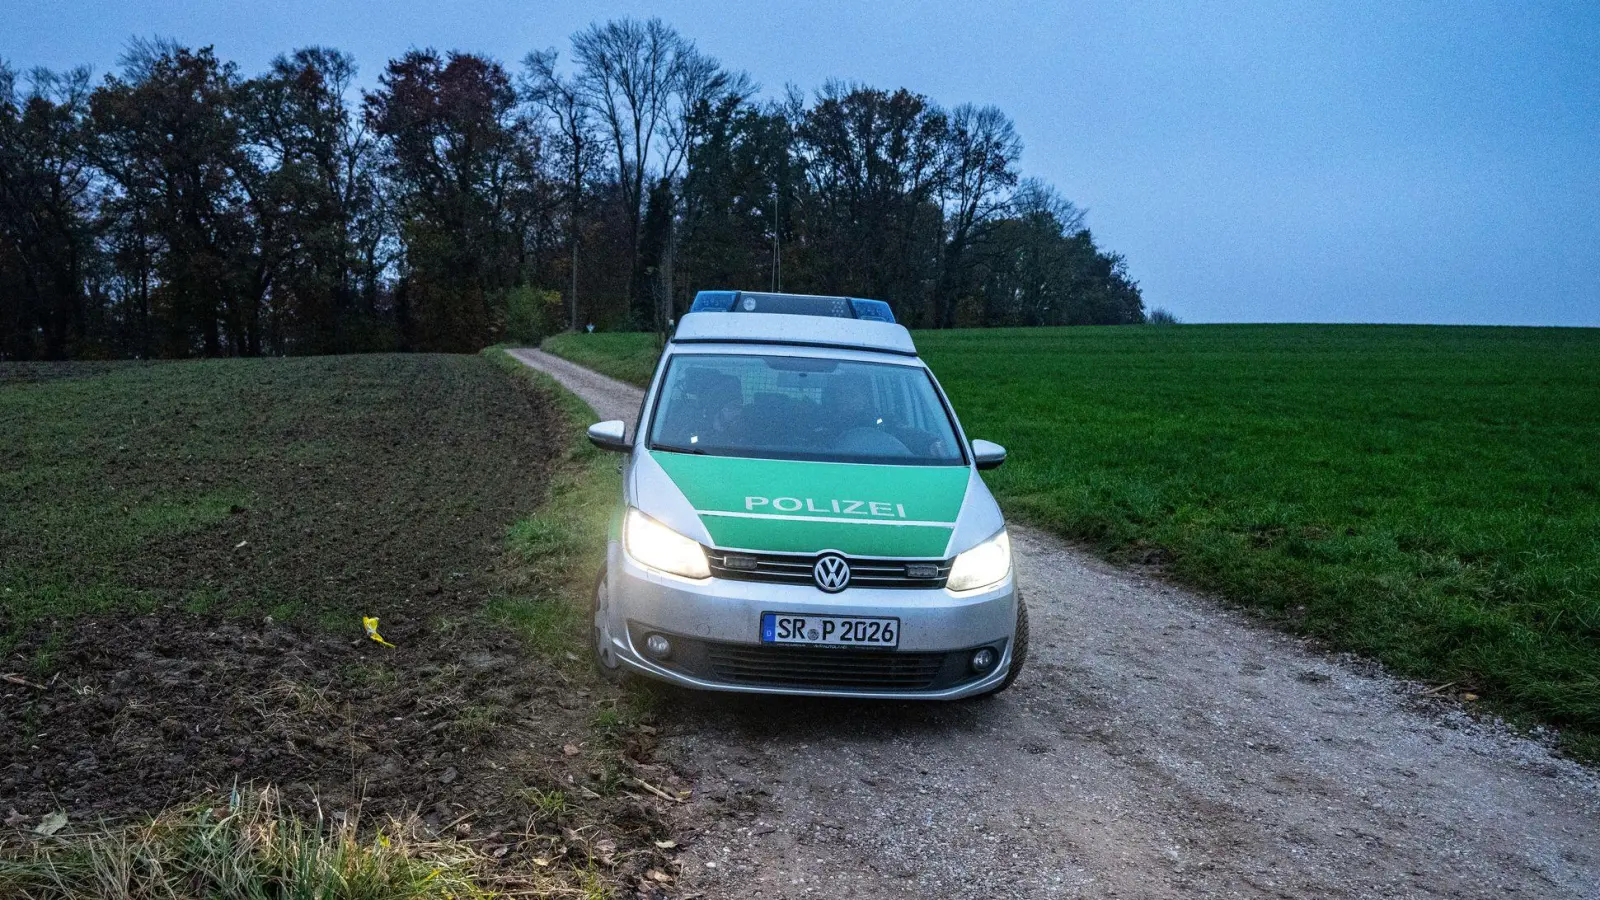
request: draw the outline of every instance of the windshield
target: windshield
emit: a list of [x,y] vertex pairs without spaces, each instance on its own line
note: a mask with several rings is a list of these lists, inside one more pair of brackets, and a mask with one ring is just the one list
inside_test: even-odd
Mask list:
[[964,459],[950,418],[928,374],[922,367],[802,357],[685,354],[673,358],[663,380],[650,435],[652,449],[711,455],[910,465],[962,465]]

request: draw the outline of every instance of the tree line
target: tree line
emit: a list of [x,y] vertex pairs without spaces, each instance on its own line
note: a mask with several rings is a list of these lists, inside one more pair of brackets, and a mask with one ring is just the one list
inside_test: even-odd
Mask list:
[[497,340],[531,340],[561,328],[662,329],[704,288],[771,289],[879,298],[911,327],[1136,323],[1146,320],[1142,300],[1121,256],[1097,247],[1080,209],[1047,184],[1018,173],[1021,142],[1011,121],[993,105],[943,108],[919,93],[838,82],[764,101],[748,76],[725,67],[659,19],[595,23],[572,37],[566,59],[555,49],[531,52],[515,70],[480,54],[415,49],[388,62],[371,90],[359,90],[352,56],[315,46],[280,55],[263,74],[247,77],[212,51],[161,40],[134,40],[114,73],[95,80],[88,69],[20,72],[0,61],[0,359],[265,355],[404,350],[472,351]]

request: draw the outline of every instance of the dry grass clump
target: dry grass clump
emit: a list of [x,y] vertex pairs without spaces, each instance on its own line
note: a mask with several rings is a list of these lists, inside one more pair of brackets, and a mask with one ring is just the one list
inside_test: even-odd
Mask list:
[[509,873],[469,842],[431,838],[418,821],[391,820],[379,827],[363,826],[355,815],[335,815],[310,823],[288,812],[271,789],[234,793],[226,805],[172,809],[143,824],[64,831],[50,837],[34,836],[0,845],[0,896],[22,900],[340,900],[464,900],[470,898],[572,894],[574,890],[542,886]]

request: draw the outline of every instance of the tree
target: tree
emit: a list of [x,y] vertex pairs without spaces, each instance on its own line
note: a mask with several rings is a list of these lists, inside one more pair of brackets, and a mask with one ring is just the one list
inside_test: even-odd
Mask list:
[[957,106],[950,115],[945,140],[947,173],[943,195],[946,220],[946,234],[938,291],[939,327],[954,328],[957,299],[967,289],[966,278],[970,264],[969,251],[984,229],[1006,210],[1007,190],[1018,182],[1014,168],[1023,148],[1011,121],[996,107]]
[[1053,229],[1063,235],[1072,235],[1084,229],[1087,212],[1059,193],[1054,187],[1037,178],[1026,178],[1019,181],[1009,200],[1008,209],[1011,214],[1020,218],[1047,216],[1053,221]]
[[63,359],[85,332],[86,277],[94,242],[95,181],[84,151],[89,90],[86,68],[59,74],[38,68],[30,73],[31,89],[19,93],[16,73],[0,62],[0,359],[27,358]]
[[664,178],[676,181],[687,161],[691,151],[701,138],[709,122],[702,110],[714,108],[735,110],[757,92],[758,87],[746,73],[726,71],[717,60],[698,51],[692,43],[687,43],[677,58],[669,101],[669,112],[664,124],[663,135],[665,149],[662,171]]
[[275,351],[345,352],[370,348],[380,315],[378,304],[388,231],[381,206],[376,139],[364,119],[353,115],[346,99],[358,71],[352,57],[330,48],[308,47],[275,58],[267,74],[241,85],[241,115],[247,143],[262,174],[260,206],[271,213],[270,229],[284,260],[270,314]]
[[901,89],[893,92],[829,82],[800,121],[797,137],[806,177],[801,203],[808,243],[801,251],[812,259],[808,281],[820,290],[886,299],[903,321],[929,324],[929,298],[937,269],[943,225],[937,201],[948,176],[944,141],[947,125],[944,113],[924,97]]
[[671,256],[673,252],[673,208],[675,204],[670,180],[664,177],[657,180],[650,193],[642,229],[637,269],[632,282],[649,301],[650,318],[638,324],[657,331],[665,331],[671,314]]
[[557,51],[550,49],[531,53],[525,59],[524,95],[544,112],[554,124],[561,159],[567,210],[567,241],[569,257],[569,285],[566,298],[567,330],[576,331],[579,321],[579,247],[581,234],[586,180],[600,158],[599,136],[595,129],[592,111],[583,101],[577,84],[556,71]]
[[[580,68],[573,83],[577,97],[599,120],[607,136],[616,170],[621,201],[631,226],[629,264],[635,276],[639,273],[646,185],[654,171],[669,182],[677,176],[696,138],[694,109],[724,96],[748,96],[755,88],[746,76],[726,73],[717,61],[700,53],[692,43],[656,17],[643,22],[628,18],[595,25],[572,36],[573,55]],[[629,285],[634,320],[641,328],[656,319],[654,289],[630,278]],[[666,280],[671,281],[671,247],[664,258]]]
[[768,286],[778,289],[774,246],[795,236],[790,224],[799,175],[794,154],[794,132],[786,106],[759,107],[729,95],[714,105],[702,102],[695,127],[698,137],[691,148],[682,185],[682,236],[680,241],[679,274],[688,286]]
[[[752,102],[755,86],[657,19],[594,24],[572,36],[571,73],[560,72],[555,50],[530,53],[516,85],[497,62],[476,54],[417,50],[389,62],[373,91],[353,100],[356,65],[350,55],[315,45],[280,55],[258,76],[246,78],[210,50],[160,40],[134,41],[116,73],[94,86],[85,71],[19,74],[0,62],[0,358],[289,354],[398,349],[474,350],[509,333],[530,341],[553,324],[662,329],[692,292],[708,287],[784,289],[882,298],[912,327],[1140,322],[1147,314],[1124,258],[1097,245],[1080,209],[1043,181],[1018,178],[1021,139],[998,108],[963,105],[948,111],[914,92],[828,82],[810,98],[792,86],[776,102]],[[564,312],[549,298],[564,288]]]
[[[627,18],[594,25],[572,37],[573,54],[580,67],[575,83],[583,102],[599,118],[608,135],[618,176],[621,201],[631,228],[628,264],[630,271],[637,271],[643,210],[643,195],[654,143],[669,116],[672,92],[676,83],[680,58],[689,51],[689,43],[657,17],[644,22]],[[654,314],[647,302],[642,311],[636,297],[634,308],[636,317],[647,322]],[[631,276],[628,294],[636,295]]]
[[504,292],[521,282],[527,223],[549,200],[539,169],[539,143],[530,120],[521,112],[509,77],[499,63],[471,54],[415,50],[388,64],[377,91],[367,94],[364,103],[368,124],[383,141],[386,170],[395,195],[405,252],[403,335],[417,348],[472,352],[491,342],[504,326]]
[[125,56],[123,76],[111,76],[91,97],[94,160],[115,182],[120,195],[112,202],[113,214],[138,224],[152,247],[158,279],[155,315],[163,326],[162,349],[169,355],[260,355],[262,307],[276,271],[273,249],[257,230],[272,221],[258,205],[264,200],[259,190],[262,173],[246,149],[236,104],[239,83],[234,65],[219,62],[209,46],[195,51],[168,42],[139,42]]
[[1099,251],[1089,230],[1083,227],[1084,212],[1047,186],[1037,182],[1024,182],[1012,198],[1012,216],[995,221],[985,237],[977,271],[981,304],[977,321],[962,324],[1010,325],[1133,324],[1145,321],[1142,300],[1136,283],[1128,279],[1122,257]]

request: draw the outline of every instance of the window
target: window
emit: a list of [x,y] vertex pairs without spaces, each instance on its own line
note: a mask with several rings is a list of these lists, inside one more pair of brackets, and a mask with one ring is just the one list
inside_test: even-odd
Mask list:
[[709,455],[912,465],[961,465],[965,462],[951,419],[927,372],[922,367],[806,357],[682,354],[673,358],[663,379],[649,441],[653,449]]

